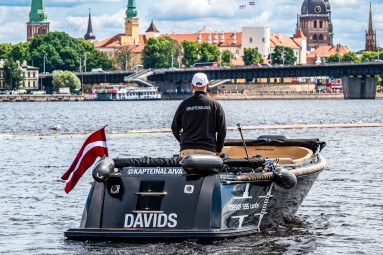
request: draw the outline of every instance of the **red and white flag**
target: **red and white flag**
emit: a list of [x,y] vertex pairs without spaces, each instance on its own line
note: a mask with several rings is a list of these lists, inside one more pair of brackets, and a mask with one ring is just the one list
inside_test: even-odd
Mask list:
[[251,1],[250,3],[249,1],[249,5],[253,5],[254,6],[255,5],[255,1]]
[[89,167],[93,165],[98,158],[104,156],[108,156],[108,150],[106,142],[105,125],[103,128],[91,134],[86,140],[82,146],[75,159],[72,164],[68,170],[60,179],[66,180],[66,185],[65,190],[67,194],[72,190],[79,180]]

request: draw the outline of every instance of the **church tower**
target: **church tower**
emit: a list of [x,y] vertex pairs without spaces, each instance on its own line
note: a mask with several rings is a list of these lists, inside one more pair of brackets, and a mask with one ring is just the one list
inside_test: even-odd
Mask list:
[[307,39],[307,50],[311,50],[316,48],[320,46],[333,46],[333,26],[331,20],[331,8],[329,0],[304,0],[301,9],[301,14],[297,16],[297,23],[296,34],[300,29]]
[[136,8],[136,5],[135,0],[128,0],[128,7],[126,12],[125,25],[125,40],[127,40],[121,44],[126,45],[135,45],[139,44],[140,40],[139,39],[139,23],[138,12]]
[[43,0],[32,0],[30,13],[29,14],[29,21],[27,24],[27,41],[30,41],[38,35],[43,34],[47,34],[49,31],[49,23],[47,20],[48,15],[45,9],[45,1]]
[[371,4],[371,0],[370,2],[369,21],[368,30],[366,33],[365,51],[373,51],[373,52],[377,51],[376,44],[376,31],[373,30],[372,11]]
[[85,41],[86,40],[95,41],[96,38],[94,33],[93,32],[91,18],[91,13],[89,8],[89,12],[88,25],[87,32],[84,36]]

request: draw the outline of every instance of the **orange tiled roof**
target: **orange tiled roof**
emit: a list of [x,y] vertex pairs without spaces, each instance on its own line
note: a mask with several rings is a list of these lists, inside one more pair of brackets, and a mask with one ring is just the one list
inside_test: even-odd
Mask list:
[[275,48],[277,46],[281,46],[288,47],[294,49],[301,48],[295,41],[286,35],[280,34],[272,34],[270,37],[270,46],[271,48]]
[[120,47],[121,45],[121,37],[125,35],[126,34],[118,34],[114,36],[95,43],[95,47],[97,48],[108,47]]
[[294,38],[299,39],[297,38],[306,39],[306,37],[303,33],[301,29],[298,29],[295,35],[294,34]]
[[[121,44],[121,38],[126,35],[124,34],[117,34],[117,35],[95,43],[95,47],[98,48],[118,48],[124,45]],[[139,44],[134,46],[137,49],[143,49],[143,48],[145,45],[147,40],[145,35],[139,35]]]
[[[202,33],[201,34],[201,42],[209,42],[209,34],[210,34],[212,44],[216,44],[219,47],[240,47],[242,44],[242,33],[240,32],[224,32],[224,42],[221,42],[221,39],[222,33],[217,33],[218,37],[218,43],[214,43],[214,41],[215,33]],[[168,36],[176,40],[181,43],[181,42],[185,40],[198,42],[199,37],[200,33],[196,33],[194,34],[163,34],[160,36]],[[234,35],[236,35],[236,41],[234,44]]]
[[[338,53],[338,47],[336,46],[320,46],[317,48],[309,54],[308,53],[307,58],[315,58],[318,56],[327,58]],[[346,46],[342,46],[342,44],[339,48],[339,53],[342,57],[345,53],[348,53],[349,51],[349,50]]]

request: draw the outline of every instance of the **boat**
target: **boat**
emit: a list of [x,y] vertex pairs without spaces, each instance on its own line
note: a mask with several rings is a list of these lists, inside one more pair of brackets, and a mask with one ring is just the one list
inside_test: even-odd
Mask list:
[[100,101],[129,100],[157,100],[161,99],[161,95],[157,87],[149,87],[141,88],[131,87],[127,87],[120,85],[112,85],[99,89],[95,89],[94,91],[97,95],[96,99]]
[[293,219],[296,213],[318,176],[325,168],[326,160],[320,153],[327,143],[316,139],[291,139],[284,136],[261,136],[256,139],[225,140],[222,156],[194,154],[182,158],[177,156],[166,158],[145,157],[137,158],[114,158],[104,157],[92,168],[93,183],[87,198],[79,228],[71,228],[63,233],[66,238],[76,240],[117,240],[131,241],[144,240],[151,241],[155,239],[194,240],[200,241],[249,235],[277,226]]

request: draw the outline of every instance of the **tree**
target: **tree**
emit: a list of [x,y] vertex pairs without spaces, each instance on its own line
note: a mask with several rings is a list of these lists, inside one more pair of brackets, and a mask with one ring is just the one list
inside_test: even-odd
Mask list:
[[377,52],[365,51],[362,55],[360,61],[361,59],[361,62],[375,61],[373,60],[378,59],[378,54]]
[[297,59],[292,49],[288,47],[276,46],[274,52],[270,54],[270,58],[272,59],[272,63],[277,64],[286,64],[291,65],[295,63]]
[[80,60],[84,60],[86,54],[88,61],[87,65],[89,71],[92,68],[96,68],[111,69],[113,65],[113,61],[109,60],[106,54],[97,50],[92,43],[82,39],[75,39],[63,32],[50,32],[50,33],[38,36],[32,40],[29,49],[30,57],[35,66],[39,67],[41,72],[44,71],[44,65],[46,72],[51,72],[55,70],[62,70],[75,71],[80,69]]
[[[84,52],[81,53],[80,57],[83,62],[86,66],[86,70],[88,71],[95,68],[101,68],[104,70],[115,70],[114,63],[114,61],[109,59],[106,53],[100,51],[96,49],[93,43],[89,41],[82,38],[78,38],[80,39],[77,39],[78,43],[84,48]],[[86,59],[86,63],[85,64],[85,59]]]
[[189,67],[195,63],[199,61],[198,54],[198,49],[200,45],[198,42],[190,41],[185,40],[185,41],[182,42],[183,53],[183,57],[182,62],[186,67]]
[[20,65],[18,61],[14,61],[11,59],[7,59],[4,63],[4,73],[5,83],[9,85],[12,90],[20,88],[19,87],[20,82],[24,79],[22,71],[20,68]]
[[0,59],[8,59],[8,55],[9,53],[12,49],[12,45],[9,43],[1,43],[0,46]]
[[57,71],[53,76],[52,84],[55,89],[58,90],[58,88],[67,87],[69,87],[72,93],[73,93],[75,89],[77,89],[81,88],[81,83],[79,78],[73,73],[69,71]]
[[221,59],[221,63],[223,66],[227,66],[231,67],[232,65],[231,61],[232,57],[232,53],[228,50],[224,50],[222,53]]
[[167,36],[157,37],[149,38],[144,48],[142,56],[143,64],[144,68],[167,68],[171,67],[174,62],[175,57],[181,48],[179,43],[175,40]]
[[19,43],[15,45],[13,45],[11,50],[8,55],[8,58],[12,59],[15,61],[20,61],[20,63],[24,63],[22,62],[27,61],[30,59],[29,52],[30,43],[28,42],[24,42],[26,43]]
[[263,61],[262,54],[261,54],[254,48],[245,48],[244,50],[244,54],[243,58],[245,65],[249,65],[259,63],[263,63]]
[[[128,70],[129,64],[130,63],[132,62],[133,57],[133,53],[131,47],[132,46],[122,46],[116,51],[115,56],[115,62],[117,67],[122,70]],[[131,68],[132,69],[133,69],[132,65]]]
[[342,58],[341,55],[340,55],[337,53],[333,55],[329,55],[331,56],[326,60],[326,63],[337,63],[342,62]]
[[352,62],[356,63],[360,62],[360,60],[355,52],[347,52],[349,53],[345,53],[342,58],[342,62]]
[[198,53],[200,57],[199,60],[199,62],[207,62],[218,61],[220,54],[220,52],[218,46],[214,44],[210,44],[206,42],[203,42],[200,46],[198,50]]

